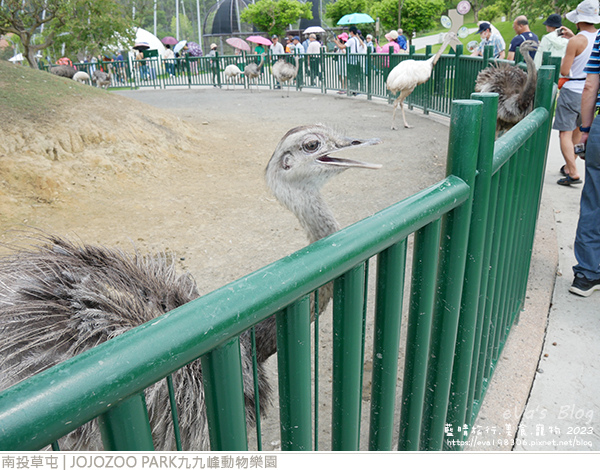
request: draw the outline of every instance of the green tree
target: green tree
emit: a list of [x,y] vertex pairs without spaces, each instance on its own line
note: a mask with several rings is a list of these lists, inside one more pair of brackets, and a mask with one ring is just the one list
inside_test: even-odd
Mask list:
[[338,0],[333,3],[331,3],[326,6],[325,17],[332,20],[333,25],[337,25],[337,22],[345,15],[358,12],[367,12],[367,0]]
[[113,43],[131,40],[134,33],[131,29],[131,19],[123,10],[123,6],[115,0],[29,0],[25,2],[21,0],[4,0],[0,9],[0,34],[14,33],[19,37],[24,50],[24,55],[32,68],[37,68],[35,57],[36,53],[49,47],[57,42],[64,43],[67,50],[71,53],[88,50],[96,52]]
[[267,33],[280,35],[284,34],[288,25],[295,23],[301,18],[312,19],[312,2],[303,3],[297,0],[259,0],[254,4],[250,4],[241,14],[241,20],[247,23],[251,23],[259,30]]
[[[443,0],[403,0],[401,15],[402,21],[400,25],[407,37],[411,37],[414,32],[419,32],[435,26],[445,9]],[[371,7],[371,16],[377,16],[385,30],[396,29],[399,27],[398,23],[399,13],[399,4],[398,0],[382,0]]]
[[[184,15],[179,15],[179,38],[190,40],[194,37],[194,27],[191,21],[188,17]],[[177,31],[176,22],[176,18],[174,15],[171,20],[171,27],[170,27],[173,32]],[[172,35],[175,36],[175,33]]]

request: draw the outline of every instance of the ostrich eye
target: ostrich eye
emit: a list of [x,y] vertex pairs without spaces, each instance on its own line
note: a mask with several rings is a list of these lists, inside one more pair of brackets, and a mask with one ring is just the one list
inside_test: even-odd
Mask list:
[[312,153],[319,149],[321,143],[317,140],[310,140],[303,143],[303,150],[307,152]]

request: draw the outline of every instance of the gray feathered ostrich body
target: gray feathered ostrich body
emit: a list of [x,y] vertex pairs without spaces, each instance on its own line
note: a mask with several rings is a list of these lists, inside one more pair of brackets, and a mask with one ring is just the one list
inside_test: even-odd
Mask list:
[[496,131],[497,136],[501,135],[523,119],[533,108],[535,94],[537,82],[537,71],[529,52],[537,49],[537,43],[533,41],[524,41],[519,48],[527,65],[527,72],[516,66],[503,63],[490,66],[479,72],[476,81],[475,91],[498,93],[498,111]]
[[299,68],[299,56],[295,54],[295,67],[284,59],[280,59],[273,65],[272,70],[273,75],[279,83],[287,82],[287,86],[288,90],[287,96],[289,97],[290,80],[296,78]]
[[244,69],[244,74],[249,81],[249,86],[251,90],[250,80],[254,80],[258,91],[258,83],[256,79],[259,77],[261,69],[264,63],[266,53],[263,52],[261,55],[261,59],[259,65],[253,62],[248,64]]
[[[15,250],[12,254],[0,258],[0,391],[18,382],[134,328],[198,297],[198,289],[190,275],[177,273],[173,262],[165,256],[141,256],[103,247],[75,244],[57,237],[44,237],[37,248]],[[337,230],[338,226],[318,191],[326,180],[349,167],[375,167],[363,163],[331,157],[330,153],[356,146],[371,145],[379,141],[348,140],[322,125],[292,129],[281,140],[266,169],[266,180],[276,197],[297,215],[312,241]],[[183,448],[187,450],[204,450],[208,448],[208,434],[200,361],[194,361],[173,374]],[[145,394],[156,449],[169,450],[175,448],[170,408],[166,384],[162,381],[146,389]],[[270,318],[256,326],[257,355],[261,412],[267,407],[271,390],[263,368],[264,361],[276,352],[275,320]],[[246,410],[249,421],[255,421],[251,344],[249,332],[240,336]],[[61,440],[61,449],[102,449],[98,427],[93,420]],[[325,307],[328,297],[320,302]]]
[[77,71],[74,67],[67,65],[52,65],[49,70],[52,74],[63,77],[71,79],[73,78]]

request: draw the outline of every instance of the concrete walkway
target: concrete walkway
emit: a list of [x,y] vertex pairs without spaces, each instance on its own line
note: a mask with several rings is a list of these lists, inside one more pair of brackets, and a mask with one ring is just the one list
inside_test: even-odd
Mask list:
[[[518,439],[514,450],[541,451],[600,451],[600,328],[600,293],[595,293],[586,299],[567,292],[573,280],[572,266],[577,264],[572,250],[579,213],[579,202],[582,185],[565,187],[555,184],[561,176],[558,169],[565,163],[559,148],[558,131],[552,131],[542,203],[553,208],[558,246],[558,267],[556,281],[549,314],[545,342],[529,399],[519,427]],[[578,160],[580,175],[584,176],[584,162]]]
[[[526,301],[518,322],[513,327],[496,369],[465,450],[477,451],[600,452],[600,330],[600,293],[596,292],[586,299],[568,292],[573,279],[572,266],[576,264],[573,249],[582,185],[564,187],[555,183],[561,176],[558,169],[565,163],[560,151],[557,131],[552,131]],[[580,175],[584,175],[584,162],[578,161]]]

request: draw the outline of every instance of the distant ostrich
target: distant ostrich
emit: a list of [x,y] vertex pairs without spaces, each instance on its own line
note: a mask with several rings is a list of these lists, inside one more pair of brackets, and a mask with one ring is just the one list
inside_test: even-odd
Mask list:
[[92,75],[92,81],[94,81],[98,87],[100,87],[106,89],[110,86],[111,82],[111,74],[99,70],[95,70]]
[[63,77],[71,79],[73,78],[77,71],[74,67],[67,65],[54,65],[56,66],[51,66],[50,71],[50,73]]
[[72,79],[80,83],[85,84],[85,83],[90,84],[90,77],[86,72],[82,71],[77,71],[79,72],[76,72]]
[[273,65],[272,70],[272,74],[279,83],[288,82],[288,91],[287,95],[289,98],[290,81],[297,76],[299,68],[299,58],[297,54],[295,57],[295,66],[293,66],[288,62],[284,59],[280,59]]
[[241,76],[242,72],[237,65],[233,64],[229,64],[224,70],[224,74],[226,78],[227,84],[227,89],[229,89],[229,80],[232,79],[233,81],[233,87],[235,91],[235,81]]
[[414,90],[417,86],[426,82],[430,79],[433,69],[443,52],[450,43],[458,41],[457,35],[452,32],[447,33],[441,46],[437,53],[425,61],[419,61],[411,59],[401,61],[400,63],[391,70],[387,78],[386,85],[388,89],[392,93],[400,93],[398,97],[393,103],[394,109],[391,129],[396,131],[395,120],[396,112],[399,105],[401,110],[405,128],[412,128],[407,123],[403,106],[404,101]]
[[251,90],[250,81],[252,79],[254,79],[256,84],[257,90],[258,92],[258,84],[256,79],[259,77],[261,68],[264,63],[265,54],[264,51],[261,55],[261,60],[259,64],[253,63],[248,64],[244,69],[244,74],[248,81],[249,87]]
[[537,70],[529,52],[538,49],[535,41],[528,40],[521,44],[520,49],[527,66],[527,73],[515,65],[502,64],[490,66],[479,72],[476,81],[475,91],[499,93],[496,132],[497,138],[511,128],[525,117],[532,110],[537,82]]
[[[34,249],[16,249],[15,253],[0,258],[0,391],[24,379],[153,319],[200,296],[191,276],[177,274],[174,263],[167,261],[166,256],[146,257],[108,248],[74,244],[56,237],[43,237],[44,244]],[[379,139],[365,140],[347,138],[322,125],[293,128],[279,142],[266,168],[266,181],[276,198],[296,215],[311,242],[337,231],[339,226],[320,194],[320,189],[327,180],[349,168],[375,168],[379,166],[335,157],[333,153],[344,149],[378,144]],[[208,447],[208,433],[200,361],[194,361],[173,374],[183,448],[202,451]],[[145,395],[156,448],[162,450],[174,449],[174,440],[166,386],[162,381],[146,389]],[[256,326],[256,335],[261,413],[265,411],[271,389],[264,371],[264,361],[276,352],[275,318],[271,317]],[[246,332],[240,338],[246,411],[250,421],[255,420],[251,346],[250,334]],[[102,449],[96,419],[61,439],[61,449]],[[331,287],[322,290],[319,303],[323,312],[331,296]]]

